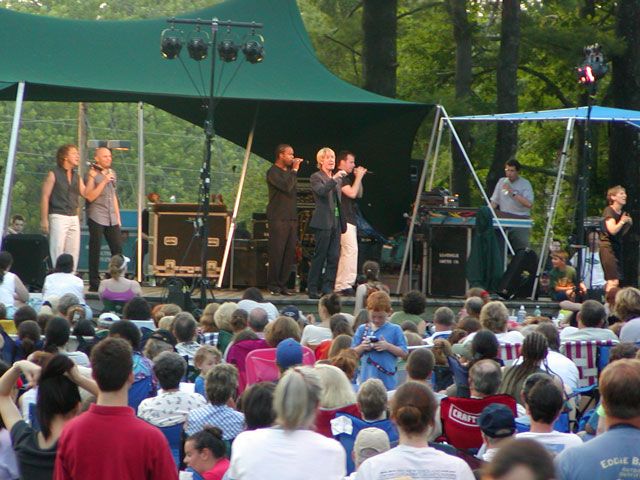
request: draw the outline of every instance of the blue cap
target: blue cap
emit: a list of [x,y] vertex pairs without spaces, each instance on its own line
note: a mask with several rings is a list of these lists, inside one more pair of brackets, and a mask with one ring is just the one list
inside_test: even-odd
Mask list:
[[303,356],[303,352],[302,345],[298,342],[291,338],[287,338],[279,343],[276,349],[276,363],[283,371],[290,367],[302,364]]

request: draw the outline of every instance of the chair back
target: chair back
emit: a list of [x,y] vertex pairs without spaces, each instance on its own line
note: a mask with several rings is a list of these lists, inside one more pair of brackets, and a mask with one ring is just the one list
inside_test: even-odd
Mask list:
[[13,364],[16,352],[16,345],[15,341],[4,329],[0,329],[0,334],[4,342],[2,347],[0,350],[0,356],[3,361],[9,365]]
[[128,393],[128,405],[136,411],[140,403],[145,399],[151,396],[150,394],[153,388],[151,376],[147,376],[136,381],[130,386]]
[[491,404],[497,403],[505,405],[511,409],[516,417],[516,402],[514,398],[508,395],[501,394],[487,397],[482,399],[478,399],[451,397],[446,397],[441,400],[440,412],[443,431],[448,443],[459,449],[465,450],[472,449],[478,449],[482,445],[481,430],[477,423],[478,418],[483,409],[487,406]]
[[610,349],[616,344],[612,340],[603,341],[594,341],[568,341],[561,344],[560,351],[575,363],[578,369],[579,374],[578,387],[587,387],[597,384],[600,371],[605,367],[608,362],[609,354]]
[[174,460],[176,464],[176,468],[179,469],[181,464],[181,459],[183,448],[183,441],[184,423],[180,423],[175,425],[166,427],[158,427],[167,440]]
[[519,356],[522,345],[521,343],[500,343],[498,353],[498,358],[503,361],[504,366],[511,366]]
[[[246,386],[263,381],[277,381],[279,377],[279,370],[276,364],[276,348],[268,348],[266,349],[258,349],[251,351],[247,354],[245,362],[246,374]],[[312,350],[307,347],[303,346],[303,365],[313,365],[315,362],[315,356]]]
[[111,312],[115,313],[120,316],[122,315],[126,302],[120,301],[114,301],[106,299],[102,299],[104,309],[103,307],[102,312]]
[[395,425],[392,421],[388,419],[369,422],[344,412],[337,412],[334,419],[331,420],[333,431],[333,424],[340,425],[349,425],[350,421],[350,428],[340,428],[340,432],[333,434],[334,439],[338,440],[345,450],[347,461],[347,475],[350,475],[355,469],[352,453],[356,437],[361,430],[365,428],[378,428],[384,431],[388,435],[391,448],[397,446],[399,438],[399,434]]

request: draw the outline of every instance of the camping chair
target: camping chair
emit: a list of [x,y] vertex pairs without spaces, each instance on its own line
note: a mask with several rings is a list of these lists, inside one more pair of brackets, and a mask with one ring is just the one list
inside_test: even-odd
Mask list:
[[130,387],[128,393],[128,405],[136,411],[140,403],[145,399],[150,397],[153,386],[152,385],[152,377],[148,376],[135,381]]
[[[269,348],[265,349],[257,349],[249,352],[245,360],[246,376],[246,385],[247,387],[255,383],[266,381],[277,381],[279,377],[279,370],[276,364],[276,348]],[[303,345],[303,364],[312,366],[315,362],[315,356],[312,350]]]
[[498,358],[502,360],[504,366],[511,366],[519,356],[522,345],[521,343],[500,343],[498,353]]
[[615,344],[612,340],[606,341],[568,341],[561,344],[560,351],[573,361],[578,368],[579,376],[578,383],[578,387],[569,398],[580,397],[584,400],[576,403],[576,414],[575,423],[579,424],[583,416],[597,404],[599,398],[598,383],[599,374],[608,363],[610,350]]
[[516,402],[514,398],[508,395],[501,394],[479,399],[464,398],[452,397],[446,397],[441,400],[440,411],[443,433],[446,438],[448,443],[461,450],[478,450],[482,444],[481,430],[477,424],[477,420],[480,414],[485,407],[491,404],[497,403],[505,405],[511,409],[516,417]]
[[355,467],[352,456],[353,447],[357,436],[360,431],[365,428],[378,428],[384,431],[388,435],[391,447],[397,446],[399,438],[398,432],[396,426],[388,419],[369,422],[343,412],[337,412],[335,418],[331,420],[334,439],[338,440],[345,450],[347,461],[347,476],[355,471]]
[[184,423],[180,423],[175,425],[166,427],[158,427],[167,440],[174,460],[176,464],[176,468],[180,469],[182,458],[184,440],[183,435],[184,427]]
[[468,377],[469,373],[468,369],[461,364],[458,359],[452,356],[448,356],[447,359],[450,371],[453,377],[453,380],[456,386],[456,397],[467,398],[470,396],[469,382]]
[[0,350],[0,356],[3,361],[9,365],[13,364],[16,351],[16,346],[15,341],[4,329],[0,328],[0,334],[5,342]]

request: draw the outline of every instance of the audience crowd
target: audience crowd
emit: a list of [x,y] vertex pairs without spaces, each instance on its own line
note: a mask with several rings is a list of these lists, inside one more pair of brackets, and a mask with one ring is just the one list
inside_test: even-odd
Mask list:
[[[136,284],[125,280],[122,257],[111,259],[112,281],[101,284],[100,293],[109,309],[94,319],[78,282],[71,278],[72,264],[63,254],[46,283],[43,304],[24,306],[29,294],[10,270],[11,256],[0,254],[0,288],[8,299],[0,308],[2,330],[0,340],[0,479],[169,479],[188,478],[197,480],[290,479],[541,479],[640,478],[640,363],[640,291],[630,287],[620,289],[603,304],[594,300],[570,304],[573,312],[562,319],[532,316],[519,323],[503,303],[476,289],[470,290],[460,312],[441,306],[429,314],[423,293],[409,291],[394,314],[390,297],[371,264],[354,316],[345,312],[338,294],[322,296],[315,313],[306,316],[291,304],[280,311],[255,289],[248,289],[240,302],[211,303],[201,312],[188,313],[174,304],[149,305]],[[583,351],[595,352],[585,365]]]

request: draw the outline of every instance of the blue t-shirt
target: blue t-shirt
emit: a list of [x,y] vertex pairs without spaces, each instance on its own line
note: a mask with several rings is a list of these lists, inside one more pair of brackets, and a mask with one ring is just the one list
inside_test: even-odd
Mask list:
[[[358,376],[358,383],[360,384],[370,378],[378,378],[383,382],[387,390],[392,390],[396,388],[397,383],[396,366],[398,359],[395,355],[387,351],[381,351],[371,350],[362,354],[360,365],[360,372]],[[364,337],[373,335],[379,338],[384,337],[384,340],[400,348],[407,353],[407,346],[406,339],[400,326],[389,322],[374,331],[369,324],[364,324],[359,326],[352,340],[352,348],[361,344]]]
[[560,480],[578,480],[596,478],[601,480],[640,479],[640,450],[637,446],[640,442],[640,429],[627,425],[615,425],[606,432],[579,446],[566,449],[555,458],[557,472]]
[[198,375],[195,380],[194,385],[194,389],[195,393],[199,393],[200,394],[206,398],[205,387],[205,380],[203,376],[202,375]]

